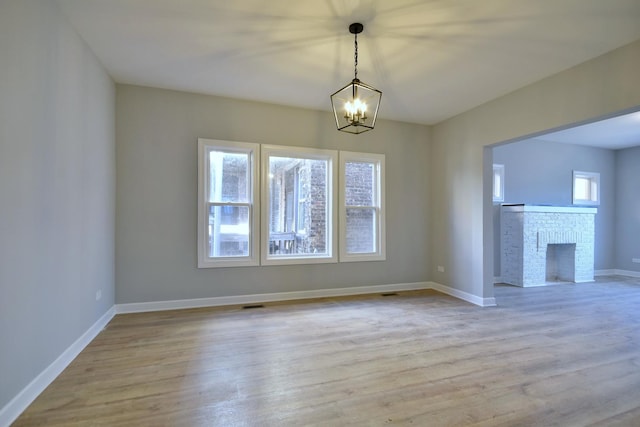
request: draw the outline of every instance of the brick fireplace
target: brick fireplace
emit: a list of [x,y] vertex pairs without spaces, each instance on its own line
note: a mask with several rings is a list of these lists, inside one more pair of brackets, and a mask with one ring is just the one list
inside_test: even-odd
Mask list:
[[556,282],[589,282],[594,280],[594,261],[595,215],[598,209],[589,207],[566,207],[525,205],[503,205],[501,209],[501,254],[502,282],[522,287],[541,286]]

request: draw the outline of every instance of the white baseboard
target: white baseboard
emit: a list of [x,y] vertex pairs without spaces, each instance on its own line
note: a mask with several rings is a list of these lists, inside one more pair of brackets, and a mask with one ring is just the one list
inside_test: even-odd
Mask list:
[[433,289],[446,294],[482,307],[496,306],[495,298],[483,298],[434,282],[414,282],[408,283],[340,288],[259,294],[204,298],[150,302],[117,304],[116,313],[132,313],[221,306],[253,304],[280,301],[346,296],[379,293],[415,290]]
[[8,426],[15,421],[18,417],[44,390],[77,356],[102,330],[116,314],[115,306],[111,308],[53,362],[36,377],[6,405],[0,411],[0,426]]
[[597,270],[594,272],[595,276],[613,275],[628,276],[626,277],[640,278],[640,272],[624,270],[616,269],[610,269],[608,270]]
[[640,272],[635,271],[621,270],[615,270],[617,275],[619,275],[636,278],[640,278]]
[[353,287],[329,289],[272,293],[192,299],[138,303],[116,304],[116,313],[131,313],[207,307],[252,304],[268,302],[318,298],[356,295],[414,290],[431,289],[430,282],[415,282],[396,284]]
[[435,290],[482,307],[497,306],[496,301],[494,297],[488,298],[483,298],[448,286],[434,282],[429,282],[431,286],[430,287]]
[[615,275],[616,270],[614,269],[607,269],[605,270],[595,270],[594,272],[594,276],[600,276],[611,275]]
[[161,301],[136,303],[116,304],[116,313],[132,313],[221,306],[252,304],[269,302],[344,296],[391,292],[415,290],[432,289],[477,305],[484,307],[496,305],[495,298],[484,298],[434,282],[415,282],[411,283],[392,284],[328,289],[245,295]]

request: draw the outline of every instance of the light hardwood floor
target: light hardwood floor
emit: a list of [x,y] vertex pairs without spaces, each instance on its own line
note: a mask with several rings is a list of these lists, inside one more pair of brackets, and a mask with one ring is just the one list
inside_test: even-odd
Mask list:
[[380,295],[271,304],[256,309],[218,308],[117,315],[108,326],[16,421],[15,425],[277,426],[325,425],[506,426],[640,425],[640,279],[605,277],[595,283],[522,289],[508,286],[496,286],[497,307],[483,309],[432,291],[408,292],[386,297]]

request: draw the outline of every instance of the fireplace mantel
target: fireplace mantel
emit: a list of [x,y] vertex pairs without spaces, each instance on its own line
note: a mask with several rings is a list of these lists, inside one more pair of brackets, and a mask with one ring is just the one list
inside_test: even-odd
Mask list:
[[558,213],[571,213],[578,214],[582,213],[589,214],[597,214],[597,208],[593,207],[560,206],[542,205],[514,204],[504,204],[502,206],[503,212],[535,212]]
[[579,283],[593,281],[594,275],[595,216],[598,208],[590,207],[532,205],[522,204],[502,205],[501,216],[501,234],[502,250],[501,261],[503,282],[522,287],[535,286],[542,286],[558,281]]

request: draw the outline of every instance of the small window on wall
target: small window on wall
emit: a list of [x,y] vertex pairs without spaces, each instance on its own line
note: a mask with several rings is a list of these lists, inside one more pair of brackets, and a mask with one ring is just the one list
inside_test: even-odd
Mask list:
[[198,142],[199,147],[198,162],[198,268],[259,265],[258,248],[259,222],[256,214],[259,210],[257,192],[257,158],[260,147],[256,144],[204,139],[200,138]]
[[340,151],[340,180],[341,184],[340,203],[340,262],[359,261],[377,261],[386,259],[385,240],[384,172],[385,155],[379,154],[344,152]]
[[504,165],[500,164],[493,164],[493,202],[504,202],[504,169],[505,171]]
[[600,174],[595,172],[573,171],[573,205],[600,205],[599,196],[599,190]]

